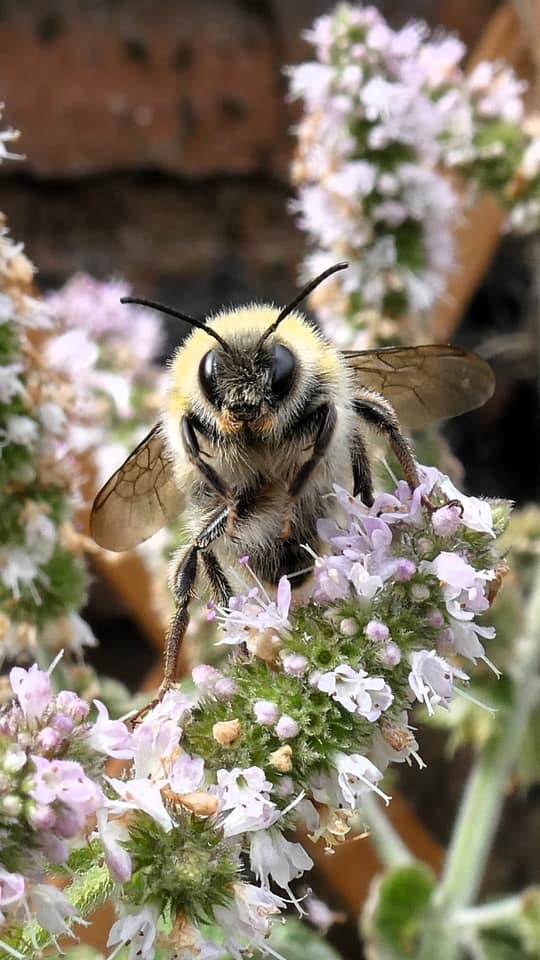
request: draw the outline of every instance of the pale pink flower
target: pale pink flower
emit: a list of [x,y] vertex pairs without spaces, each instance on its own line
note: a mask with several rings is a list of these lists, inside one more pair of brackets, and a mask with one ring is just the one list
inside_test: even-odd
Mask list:
[[113,810],[118,813],[127,810],[141,810],[151,816],[166,833],[173,828],[173,821],[164,806],[161,794],[161,788],[167,784],[165,777],[160,781],[153,782],[147,779],[133,779],[125,782],[115,778],[106,778],[121,799],[114,802]]
[[345,805],[355,810],[361,801],[362,795],[370,791],[375,791],[388,805],[390,798],[377,785],[378,781],[383,778],[380,770],[364,756],[357,754],[347,755],[341,752],[335,752],[332,759],[338,773],[338,785]]
[[377,785],[378,781],[382,778],[382,774],[373,763],[364,756],[357,754],[348,755],[337,750],[332,757],[332,763],[335,769],[330,773],[320,774],[312,778],[311,792],[315,801],[338,808],[344,807],[350,810],[355,810],[361,805],[361,798],[366,792],[373,791],[378,794],[388,803],[390,799]]
[[204,761],[203,757],[197,756],[191,756],[183,751],[178,757],[174,759],[169,768],[169,784],[171,789],[178,794],[194,792],[200,788],[204,777]]
[[278,916],[285,905],[283,900],[266,889],[251,884],[236,882],[233,886],[235,902],[225,907],[214,907],[214,917],[224,931],[226,944],[235,960],[241,960],[245,957],[246,947],[250,947],[254,944],[264,952],[264,940],[270,933],[273,920]]
[[132,735],[123,721],[110,719],[107,708],[100,700],[94,699],[94,703],[98,715],[96,720],[88,728],[85,734],[85,738],[91,747],[98,752],[112,757],[124,759],[132,759],[134,754],[134,748]]
[[409,656],[411,671],[408,679],[411,690],[416,699],[424,703],[430,715],[434,712],[434,707],[438,705],[448,709],[452,698],[454,677],[465,680],[469,679],[465,673],[447,662],[434,651],[421,650],[412,652]]
[[440,582],[448,613],[453,617],[460,620],[472,620],[475,613],[480,613],[485,611],[490,605],[485,593],[485,582],[494,578],[494,572],[489,570],[479,571],[466,562],[459,554],[443,550],[433,561],[422,561],[419,568],[424,572],[432,573]]
[[123,845],[122,841],[126,841],[129,837],[127,825],[123,818],[110,818],[108,809],[103,808],[97,811],[96,817],[99,836],[103,849],[105,861],[113,879],[120,883],[125,883],[131,878],[132,868],[130,855]]
[[39,670],[35,663],[29,670],[19,667],[14,667],[10,672],[10,684],[27,720],[32,724],[42,716],[47,707],[51,706],[51,688],[49,674],[45,671]]
[[268,797],[273,785],[265,777],[264,772],[255,766],[245,769],[217,770],[217,793],[220,804],[220,813],[228,814],[221,820],[224,836],[229,837],[242,833],[267,827],[279,816],[276,806]]
[[116,946],[107,959],[112,960],[124,946],[129,944],[128,960],[153,960],[155,953],[155,944],[158,930],[159,908],[151,903],[146,903],[138,912],[127,914],[115,922],[111,927],[107,941],[107,946]]
[[62,935],[73,936],[70,926],[66,922],[66,918],[78,918],[78,911],[69,901],[65,894],[56,887],[46,883],[38,883],[31,886],[30,895],[38,923],[45,929],[54,936]]
[[0,864],[0,909],[13,908],[23,900],[25,891],[25,879],[21,874],[9,872]]
[[265,830],[259,830],[252,833],[250,840],[250,857],[251,867],[258,880],[268,887],[271,879],[279,886],[288,891],[291,896],[290,885],[291,881],[299,877],[313,866],[313,861],[301,845],[287,840],[277,828]]
[[389,687],[381,677],[369,677],[366,671],[361,669],[357,671],[348,664],[344,663],[339,665],[332,671],[322,674],[317,683],[317,688],[327,693],[351,713],[357,712],[372,722],[378,719],[382,711],[388,708],[392,702],[393,695]]

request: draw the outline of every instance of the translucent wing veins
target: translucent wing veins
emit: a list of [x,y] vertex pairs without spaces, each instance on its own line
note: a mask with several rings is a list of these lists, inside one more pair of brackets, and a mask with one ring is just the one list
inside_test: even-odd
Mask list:
[[403,425],[416,429],[436,420],[458,415],[481,405],[492,395],[494,388],[494,376],[490,366],[479,357],[458,347],[443,345],[426,345],[415,347],[392,347],[357,352],[345,351],[344,355],[349,365],[354,370],[357,389],[366,388],[383,395],[391,403]]
[[110,550],[121,551],[132,548],[152,535],[181,512],[184,498],[176,483],[171,460],[166,449],[159,423],[143,440],[97,494],[92,509],[90,520],[91,533],[98,544]]

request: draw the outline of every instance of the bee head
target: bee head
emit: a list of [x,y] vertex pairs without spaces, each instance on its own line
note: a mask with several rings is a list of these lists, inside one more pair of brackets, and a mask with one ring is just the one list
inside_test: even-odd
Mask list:
[[212,348],[204,354],[200,362],[198,372],[199,384],[204,398],[216,411],[219,418],[232,423],[250,423],[266,416],[288,397],[293,389],[296,379],[298,363],[293,351],[283,343],[275,341],[261,343],[260,338],[247,331],[232,339],[227,350]]
[[[289,402],[291,410],[302,405],[306,377],[315,381],[317,358],[322,349],[322,341],[314,329],[294,312],[296,306],[330,275],[346,267],[346,263],[339,263],[326,270],[305,286],[287,306],[277,313],[271,307],[257,305],[221,313],[207,323],[153,302],[136,298],[124,298],[122,302],[131,302],[152,307],[179,318],[196,328],[193,333],[178,350],[172,363],[172,387],[169,406],[172,416],[194,412],[204,421],[215,426],[224,433],[235,433],[248,423],[263,432],[273,428],[279,408]],[[213,338],[217,345],[211,346],[207,337]],[[288,318],[281,331],[277,328]]]

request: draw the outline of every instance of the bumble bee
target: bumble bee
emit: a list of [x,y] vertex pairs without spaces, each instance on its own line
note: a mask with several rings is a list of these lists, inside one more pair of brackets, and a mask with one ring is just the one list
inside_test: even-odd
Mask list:
[[99,545],[116,552],[131,549],[182,513],[192,539],[175,562],[171,580],[177,608],[167,636],[161,696],[174,681],[180,645],[189,621],[188,609],[202,567],[216,601],[227,606],[231,593],[226,570],[247,553],[254,573],[263,581],[274,586],[285,573],[298,585],[310,574],[306,569],[307,548],[318,553],[317,519],[332,510],[332,498],[324,500],[336,484],[347,486],[369,506],[373,501],[372,477],[363,432],[365,423],[386,436],[412,489],[420,483],[415,458],[399,423],[413,428],[475,408],[491,397],[495,381],[490,366],[477,356],[452,346],[389,347],[358,352],[338,351],[295,308],[319,283],[348,264],[340,263],[323,272],[280,312],[270,305],[253,305],[220,313],[206,323],[146,300],[125,297],[124,301],[152,307],[188,322],[194,330],[172,358],[168,396],[161,420],[96,495],[91,514],[91,532]]

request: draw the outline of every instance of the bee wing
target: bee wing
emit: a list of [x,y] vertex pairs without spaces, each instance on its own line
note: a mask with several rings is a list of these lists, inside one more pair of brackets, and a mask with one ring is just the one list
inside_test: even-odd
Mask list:
[[482,405],[494,393],[495,381],[493,371],[485,361],[475,354],[454,346],[442,345],[426,345],[413,347],[392,347],[363,351],[343,351],[347,362],[354,372],[354,381],[358,388],[363,387],[381,394],[392,404],[402,424],[412,429],[419,429],[438,419],[453,417]]
[[129,550],[148,538],[181,512],[184,505],[184,497],[175,480],[172,463],[165,446],[159,423],[150,432],[100,490],[94,501],[90,517],[90,528],[92,536],[99,545],[113,551]]

